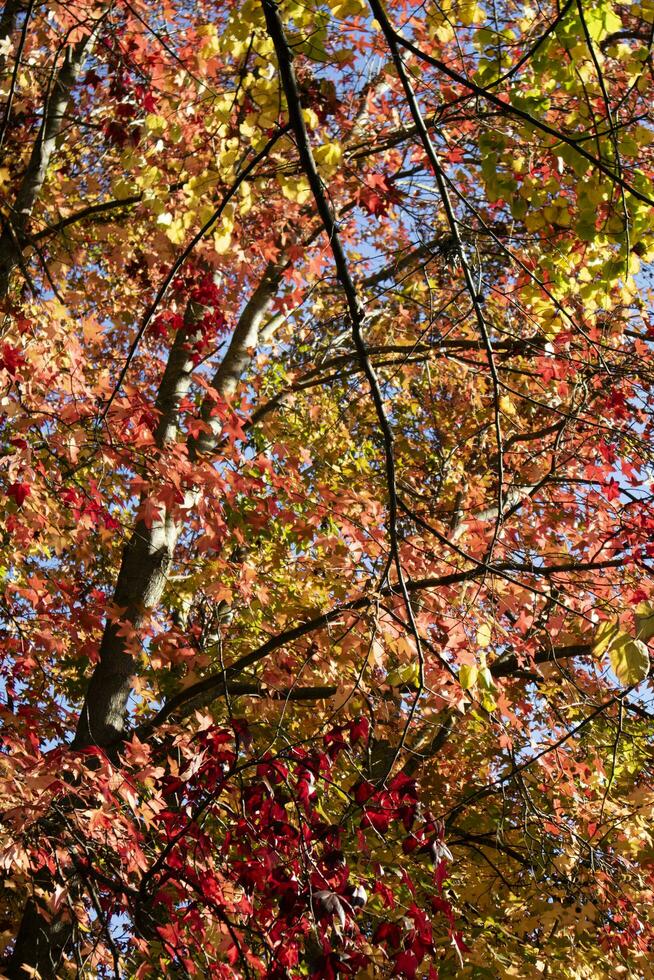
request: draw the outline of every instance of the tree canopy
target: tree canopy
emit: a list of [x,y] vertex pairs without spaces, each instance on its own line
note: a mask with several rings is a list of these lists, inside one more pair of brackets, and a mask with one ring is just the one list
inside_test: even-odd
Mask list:
[[0,19],[0,435],[0,768],[1,968],[4,976],[154,978],[587,978],[651,976],[654,942],[654,712],[649,645],[654,637],[653,330],[649,262],[654,256],[653,2],[469,0],[74,0],[6,0]]

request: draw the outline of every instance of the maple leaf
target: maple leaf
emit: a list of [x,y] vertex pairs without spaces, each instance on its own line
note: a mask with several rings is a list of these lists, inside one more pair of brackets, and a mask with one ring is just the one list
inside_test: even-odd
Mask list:
[[155,523],[161,520],[164,510],[164,506],[161,502],[150,497],[146,497],[141,503],[139,510],[139,517],[147,528],[151,528]]
[[654,254],[652,76],[644,51],[652,4],[518,4],[370,2],[162,4],[154,16],[125,4],[108,19],[91,0],[70,5],[6,4],[1,55],[11,91],[2,129],[0,264],[0,421],[5,479],[2,545],[2,921],[7,975],[29,974],[61,959],[132,976],[283,976],[454,975],[511,968],[517,975],[645,976],[653,946],[648,815],[654,802],[647,696],[654,601],[652,339],[646,276]]
[[15,500],[16,504],[21,507],[25,501],[31,494],[31,487],[29,484],[22,482],[17,482],[9,485],[7,491],[8,496]]
[[26,364],[25,356],[21,350],[7,343],[2,345],[0,353],[0,368],[4,368],[13,378],[17,377],[20,368]]

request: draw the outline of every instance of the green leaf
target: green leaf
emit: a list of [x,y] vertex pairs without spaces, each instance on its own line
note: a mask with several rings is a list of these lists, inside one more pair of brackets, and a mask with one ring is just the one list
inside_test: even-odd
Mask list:
[[649,649],[641,640],[637,640],[625,633],[619,633],[616,639],[612,642],[609,652],[610,659],[613,670],[622,686],[627,687],[637,684],[648,676],[650,667]]
[[496,710],[497,706],[495,699],[491,694],[487,692],[483,692],[481,698],[481,702],[482,706],[487,712],[491,713]]

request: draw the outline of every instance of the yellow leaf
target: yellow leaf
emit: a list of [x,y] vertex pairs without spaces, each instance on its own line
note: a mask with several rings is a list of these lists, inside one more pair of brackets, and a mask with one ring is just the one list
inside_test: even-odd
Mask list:
[[466,3],[461,5],[459,16],[462,24],[467,27],[482,23],[485,19],[485,14],[483,9],[476,3]]
[[315,148],[314,155],[317,165],[329,174],[333,173],[337,168],[341,160],[342,154],[342,150],[339,144],[333,142],[323,144]]
[[637,631],[637,639],[647,643],[654,635],[654,606],[645,602],[640,602],[636,608],[635,612],[635,616]]
[[455,35],[454,27],[449,21],[436,28],[435,34],[441,43],[445,44],[452,40]]
[[524,218],[526,228],[530,231],[535,231],[544,227],[546,222],[542,211],[533,211]]
[[489,624],[482,624],[477,632],[476,639],[478,646],[483,647],[487,647],[491,641],[491,628]]
[[477,682],[478,672],[477,666],[464,664],[460,667],[458,677],[461,687],[466,690],[473,689]]
[[166,229],[166,235],[173,244],[181,244],[185,238],[185,229],[182,220],[178,219],[174,219]]
[[162,135],[165,131],[167,123],[165,118],[152,112],[145,117],[145,127],[148,132],[158,136]]
[[305,123],[308,129],[316,129],[319,125],[319,119],[314,110],[308,107],[304,107],[302,111]]
[[250,184],[244,181],[239,190],[239,194],[241,199],[239,206],[239,213],[243,215],[248,213],[252,206],[252,196]]
[[640,146],[647,146],[654,142],[654,131],[642,125],[635,126],[633,133],[633,137]]
[[405,686],[412,687],[417,687],[419,680],[419,665],[415,663],[405,665],[394,670],[389,673],[386,679],[388,684],[392,687],[401,687]]
[[625,688],[637,684],[648,676],[650,668],[650,661],[648,648],[642,641],[634,639],[626,633],[620,633],[612,643],[609,652],[611,665],[619,681]]
[[605,621],[600,624],[596,633],[595,642],[593,648],[593,654],[599,658],[608,650],[612,642],[618,634],[619,630],[619,625],[615,622]]
[[366,12],[367,8],[364,0],[330,0],[330,6],[335,17],[340,19],[350,17],[361,16]]
[[134,192],[133,187],[125,180],[121,178],[113,181],[111,186],[114,197],[118,200],[124,200],[132,196]]
[[308,183],[305,177],[293,178],[280,176],[278,179],[281,186],[283,196],[289,200],[302,204],[306,202],[311,196],[311,191]]
[[500,409],[504,414],[512,416],[516,414],[515,408],[509,396],[507,395],[502,395],[499,400],[499,405]]
[[215,251],[219,254],[224,254],[230,248],[234,224],[231,213],[225,213],[218,228],[215,229],[213,238]]
[[213,237],[214,245],[214,249],[217,254],[225,254],[230,248],[232,237],[231,232],[215,233]]

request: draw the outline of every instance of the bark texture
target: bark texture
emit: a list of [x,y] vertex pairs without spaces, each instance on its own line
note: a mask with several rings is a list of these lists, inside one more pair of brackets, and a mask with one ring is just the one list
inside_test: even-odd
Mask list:
[[[114,605],[125,610],[121,617],[121,625],[137,630],[160,601],[166,585],[175,549],[183,525],[178,520],[167,514],[149,528],[141,521],[137,522],[131,538],[125,549],[114,596]],[[108,622],[102,640],[99,661],[93,673],[78,724],[75,746],[81,748],[89,745],[110,746],[120,739],[125,727],[127,704],[131,693],[134,658],[119,624]],[[261,326],[278,290],[284,265],[270,263],[253,295],[242,311],[227,351],[213,378],[212,385],[220,397],[228,397],[233,393],[257,343]],[[193,363],[190,357],[191,339],[187,328],[179,332],[171,350],[156,402],[160,415],[156,438],[160,449],[178,435],[178,408],[190,385]],[[201,416],[212,428],[198,440],[189,442],[188,452],[191,457],[214,450],[220,435],[220,425],[211,418],[212,399],[206,399],[201,410]],[[187,494],[184,507],[192,507],[196,497],[192,491]],[[198,316],[200,311],[194,310],[190,315]]]
[[31,898],[27,904],[22,918],[13,953],[4,973],[8,980],[26,980],[33,977],[35,969],[44,980],[51,980],[56,977],[64,951],[72,936],[72,928],[69,918],[60,917],[50,920],[43,915],[36,900]]

